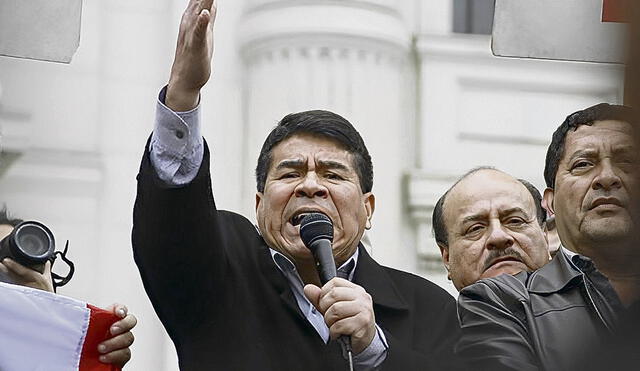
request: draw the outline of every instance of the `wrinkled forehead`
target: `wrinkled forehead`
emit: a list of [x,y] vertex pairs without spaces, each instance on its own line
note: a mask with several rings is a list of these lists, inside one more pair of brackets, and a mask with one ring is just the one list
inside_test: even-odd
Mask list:
[[533,198],[525,186],[516,179],[504,173],[493,170],[483,170],[467,177],[454,186],[445,200],[444,213],[446,224],[452,226],[463,222],[466,218],[474,216],[478,217],[483,216],[488,217],[491,212],[500,213],[517,209],[525,211],[530,217],[535,215],[536,208]]
[[570,130],[567,134],[564,146],[562,161],[566,161],[574,155],[576,151],[589,150],[599,151],[622,150],[636,151],[636,144],[632,125],[624,121],[610,120],[595,121],[592,125],[581,125],[575,130]]
[[275,146],[272,151],[270,169],[277,167],[281,161],[301,160],[306,161],[310,160],[321,161],[338,161],[349,167],[351,170],[355,170],[354,156],[343,144],[336,140],[328,137],[318,135],[303,133],[299,133],[291,136],[283,140]]

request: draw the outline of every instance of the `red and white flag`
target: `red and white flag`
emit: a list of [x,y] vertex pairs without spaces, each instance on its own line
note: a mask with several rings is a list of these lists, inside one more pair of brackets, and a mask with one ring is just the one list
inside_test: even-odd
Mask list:
[[0,282],[0,371],[117,371],[121,368],[99,362],[98,344],[109,337],[109,326],[119,319],[115,314],[74,299],[30,288]]

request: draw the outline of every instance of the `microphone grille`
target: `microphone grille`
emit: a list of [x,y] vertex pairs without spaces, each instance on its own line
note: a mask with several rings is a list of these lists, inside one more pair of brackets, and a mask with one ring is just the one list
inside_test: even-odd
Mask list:
[[321,213],[311,213],[304,216],[300,223],[300,236],[305,246],[310,247],[312,243],[319,239],[328,239],[329,241],[333,241],[333,226],[330,218]]

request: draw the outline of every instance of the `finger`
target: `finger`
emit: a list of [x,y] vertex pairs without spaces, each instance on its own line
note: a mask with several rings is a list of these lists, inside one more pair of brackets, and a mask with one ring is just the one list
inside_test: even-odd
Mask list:
[[113,335],[117,335],[126,332],[131,331],[137,324],[137,318],[133,315],[129,314],[123,319],[114,323],[110,328],[110,333]]
[[185,14],[192,13],[199,13],[200,9],[200,5],[201,1],[199,0],[190,0],[185,11]]
[[337,287],[354,287],[352,288],[361,287],[345,279],[337,277],[334,277],[334,278],[327,282],[322,288],[322,295],[326,295],[328,292]]
[[335,323],[340,320],[355,316],[362,311],[366,311],[368,309],[362,305],[360,305],[356,302],[337,302],[327,309],[324,315],[325,322],[329,328]]
[[49,260],[45,262],[44,267],[43,275],[46,277],[52,276],[51,275],[51,267],[52,269],[51,260],[50,262]]
[[3,275],[8,275],[9,273],[9,269],[4,265],[4,261],[2,262],[0,262],[0,273],[5,274]]
[[45,275],[28,267],[22,265],[9,258],[5,258],[2,262],[3,266],[6,270],[4,273],[16,284],[42,290],[50,292],[54,292],[50,273]]
[[20,264],[9,258],[5,258],[2,263],[8,268],[9,272],[14,274],[20,277],[32,277],[39,273],[31,269]]
[[320,296],[319,304],[319,308],[323,313],[327,311],[329,307],[333,305],[338,302],[346,301],[355,301],[360,296],[366,294],[366,293],[354,288],[350,287],[335,287],[325,294]]
[[304,287],[304,293],[305,295],[312,304],[316,309],[320,309],[318,304],[320,297],[321,293],[321,289],[317,286],[310,284],[309,284]]
[[359,329],[363,329],[366,323],[357,316],[353,316],[351,317],[347,317],[335,322],[329,327],[331,339],[335,339],[342,335],[351,336],[355,336],[355,332],[363,332]]
[[125,318],[126,317],[128,312],[128,308],[123,304],[117,303],[113,303],[105,308],[105,310],[109,311],[121,318]]
[[130,347],[133,343],[135,339],[132,332],[126,332],[124,333],[113,337],[100,343],[98,346],[98,351],[102,354],[107,354],[116,351],[124,349]]
[[[16,281],[20,284],[34,283],[38,284],[38,288],[43,285],[48,286],[47,283],[49,282],[46,277],[50,277],[50,271],[48,276],[35,270],[21,264],[9,258],[5,258],[3,262],[7,269],[8,267],[8,274]],[[45,267],[46,270],[46,264]]]
[[118,366],[121,368],[130,360],[131,356],[131,352],[129,348],[119,350],[102,355],[99,358],[100,362],[104,363],[111,364]]
[[203,9],[199,14],[196,21],[196,25],[194,35],[198,39],[202,40],[206,39],[206,35],[211,18],[211,12],[207,9]]
[[213,6],[214,6],[214,0],[202,0],[200,4],[200,10],[202,10],[207,9],[207,10],[211,11]]

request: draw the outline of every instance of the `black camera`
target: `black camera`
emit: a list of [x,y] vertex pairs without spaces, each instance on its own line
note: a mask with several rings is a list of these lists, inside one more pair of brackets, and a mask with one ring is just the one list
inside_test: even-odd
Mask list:
[[51,231],[44,225],[38,222],[32,221],[25,221],[16,226],[10,234],[0,241],[0,260],[8,257],[23,265],[33,268],[43,274],[44,268],[44,263],[49,260],[54,260],[55,254],[55,240]]

